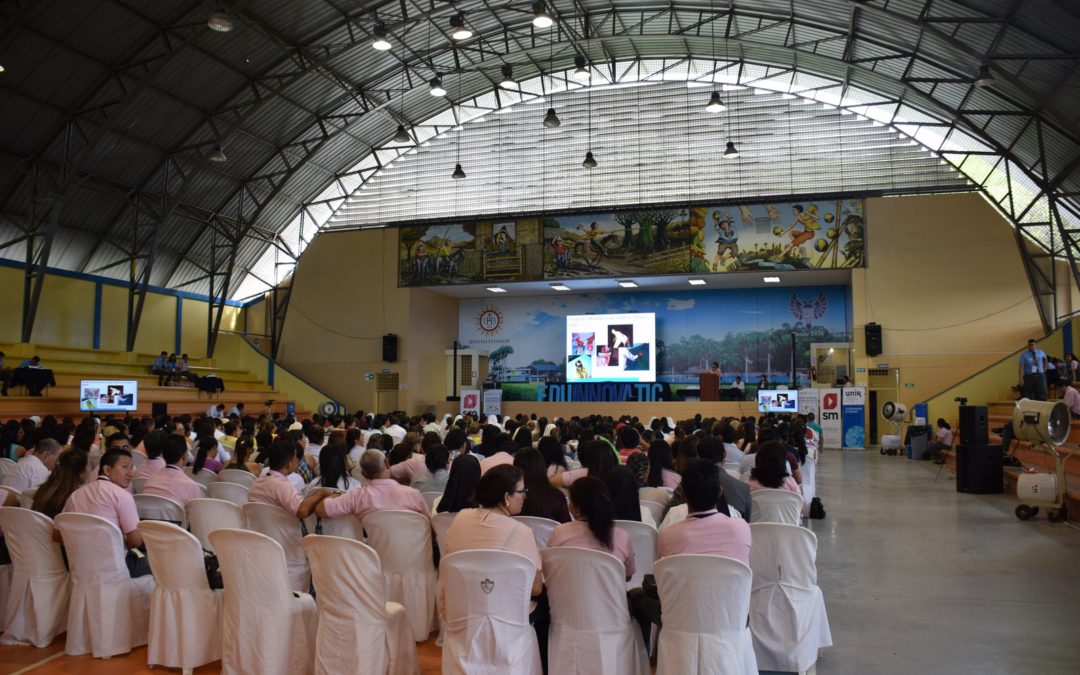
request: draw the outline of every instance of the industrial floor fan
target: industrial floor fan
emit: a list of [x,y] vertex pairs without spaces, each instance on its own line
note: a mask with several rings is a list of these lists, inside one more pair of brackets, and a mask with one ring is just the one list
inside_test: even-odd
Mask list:
[[1076,452],[1060,447],[1068,438],[1072,420],[1067,406],[1059,401],[1033,401],[1022,397],[1016,404],[1012,420],[1014,434],[1017,439],[1027,441],[1035,448],[1053,457],[1055,469],[1054,473],[1041,472],[1032,467],[1025,467],[1017,481],[1017,495],[1021,503],[1015,510],[1015,515],[1021,520],[1028,520],[1038,515],[1041,506],[1046,506],[1048,518],[1052,523],[1066,520],[1068,515],[1064,502],[1065,490],[1065,464]]

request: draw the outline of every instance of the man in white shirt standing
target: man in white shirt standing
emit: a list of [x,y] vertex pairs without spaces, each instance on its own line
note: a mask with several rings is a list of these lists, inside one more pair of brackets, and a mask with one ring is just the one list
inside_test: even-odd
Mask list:
[[52,438],[44,438],[37,443],[35,447],[27,452],[3,478],[2,486],[22,491],[36,488],[46,481],[57,461],[61,450],[60,444]]

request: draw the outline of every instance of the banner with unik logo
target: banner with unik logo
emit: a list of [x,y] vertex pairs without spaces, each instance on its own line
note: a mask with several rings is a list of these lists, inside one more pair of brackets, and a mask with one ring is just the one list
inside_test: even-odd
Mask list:
[[842,448],[865,449],[865,426],[866,392],[865,387],[845,387],[842,391],[842,421],[843,429]]

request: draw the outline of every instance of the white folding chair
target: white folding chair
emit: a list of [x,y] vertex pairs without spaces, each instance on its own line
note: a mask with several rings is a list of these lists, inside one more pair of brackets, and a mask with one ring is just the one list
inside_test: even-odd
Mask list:
[[256,532],[220,528],[209,535],[219,559],[225,588],[224,614],[222,624],[222,672],[228,675],[255,673],[262,675],[310,675],[313,671],[315,642],[318,619],[315,600],[308,594],[295,594],[291,591],[284,550],[275,540]]
[[145,543],[156,586],[151,597],[147,662],[151,666],[157,665],[188,670],[219,660],[221,656],[221,623],[224,598],[222,591],[210,590],[204,566],[203,549],[195,536],[177,526],[166,522],[142,521],[138,527]]
[[131,452],[132,465],[133,471],[137,471],[141,466],[145,464],[148,460],[147,456],[141,453],[137,452]]
[[625,531],[629,536],[635,559],[635,575],[625,584],[627,589],[641,587],[645,574],[652,574],[656,555],[656,545],[658,536],[657,529],[647,524],[634,521],[616,520],[615,526]]
[[647,512],[654,522],[659,524],[663,519],[666,507],[666,506],[656,502],[642,499],[639,503],[642,509],[643,513]]
[[133,491],[136,495],[142,493],[149,478],[144,477],[142,478],[136,478],[132,477],[132,485]]
[[380,510],[368,514],[363,520],[363,528],[367,535],[367,543],[379,553],[386,583],[388,600],[404,605],[415,642],[424,642],[437,627],[436,600],[436,576],[433,562],[431,522],[428,518],[412,511]]
[[238,506],[242,506],[247,503],[249,494],[249,488],[236,482],[229,482],[224,480],[211,483],[211,484],[205,487],[210,498],[228,501]]
[[816,565],[817,538],[813,532],[800,526],[774,523],[751,524],[752,542],[750,559],[753,576],[750,610],[750,625],[758,666],[761,670],[806,672],[815,664],[820,649],[833,645],[822,592],[817,584]]
[[536,542],[537,548],[541,550],[546,548],[552,532],[560,523],[550,519],[540,517],[528,516],[515,516],[514,519],[528,526],[533,533]]
[[365,541],[364,531],[360,522],[353,514],[347,514],[343,516],[335,518],[322,518],[318,520],[322,535],[338,537],[360,541]]
[[551,609],[551,621],[548,646],[548,672],[572,675],[598,674],[603,675],[651,675],[649,660],[640,630],[627,611],[625,565],[613,555],[585,548],[558,547],[542,549],[543,571]]
[[803,500],[801,494],[781,489],[759,489],[751,492],[751,500],[752,504],[751,517],[751,523],[766,522],[800,525],[803,505]]
[[307,593],[310,589],[310,569],[301,544],[302,533],[300,523],[295,514],[289,513],[275,505],[248,501],[242,508],[247,529],[269,536],[281,545],[285,553],[291,587],[294,592]]
[[427,505],[429,512],[433,512],[438,501],[441,500],[442,493],[438,492],[422,492],[422,495]]
[[311,535],[303,539],[303,546],[309,559],[316,588],[332,589],[332,593],[323,593],[318,595],[319,625],[316,641],[315,675],[335,675],[342,671],[341,663],[364,663],[364,672],[381,675],[392,674],[413,675],[419,672],[417,652],[404,607],[398,603],[386,601],[384,581],[379,557],[375,550],[359,541],[330,536]]
[[239,469],[223,469],[219,476],[220,481],[234,483],[250,488],[257,478],[256,476],[248,471]]
[[659,504],[665,509],[671,500],[674,492],[673,488],[661,487],[643,487],[639,489],[639,499],[642,501],[647,501]]
[[55,518],[55,526],[61,533],[68,560],[72,584],[68,615],[65,653],[75,656],[91,653],[95,658],[103,658],[126,653],[147,642],[150,595],[154,587],[154,578],[148,575],[132,579],[126,566],[123,536],[118,527],[106,519],[91,515],[74,513],[62,513]]
[[135,494],[134,499],[140,520],[158,520],[184,524],[185,520],[184,506],[179,503],[167,498],[155,495]]
[[9,458],[0,458],[0,477],[4,476],[9,472],[14,469],[17,463]]
[[230,502],[217,499],[201,498],[188,501],[185,505],[185,510],[191,532],[199,541],[204,551],[215,553],[208,535],[216,529],[244,529],[244,516],[240,507]]
[[217,473],[206,469],[202,469],[197,473],[191,474],[191,477],[198,483],[205,486],[208,486],[216,482],[218,482],[219,478]]
[[751,587],[751,570],[737,560],[721,556],[684,554],[665,557],[656,562],[654,569],[663,615],[663,627],[660,632],[657,659],[656,675],[683,675],[687,673],[719,673],[739,675],[754,675],[758,673],[750,630],[747,624]]
[[24,508],[0,507],[0,524],[12,561],[12,580],[4,611],[4,634],[0,644],[31,644],[39,648],[46,648],[65,629],[70,595],[70,577],[63,560],[59,544],[52,540],[53,520],[44,515]]
[[445,540],[446,534],[454,518],[458,514],[455,512],[438,512],[433,515],[431,523],[441,555],[446,555],[446,544]]
[[529,623],[530,597],[536,570],[534,562],[520,554],[498,550],[465,550],[448,555],[440,562],[441,584],[445,591],[445,607],[446,627],[442,652],[442,674],[447,675],[541,675],[541,660],[535,631]]

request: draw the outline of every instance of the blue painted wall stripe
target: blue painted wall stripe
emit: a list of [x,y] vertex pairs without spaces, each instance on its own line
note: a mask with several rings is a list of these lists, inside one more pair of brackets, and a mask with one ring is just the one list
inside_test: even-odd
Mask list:
[[1072,319],[1068,319],[1062,326],[1063,353],[1071,353],[1075,354],[1073,347]]
[[100,349],[101,345],[102,301],[103,303],[103,285],[99,280],[95,285],[94,306],[93,329],[93,349]]
[[177,355],[182,354],[182,332],[183,298],[178,296],[176,300],[175,337],[175,346],[174,350]]
[[267,381],[268,385],[272,388],[274,387],[274,382],[275,364],[273,359],[267,359],[267,365],[268,369],[267,376]]

